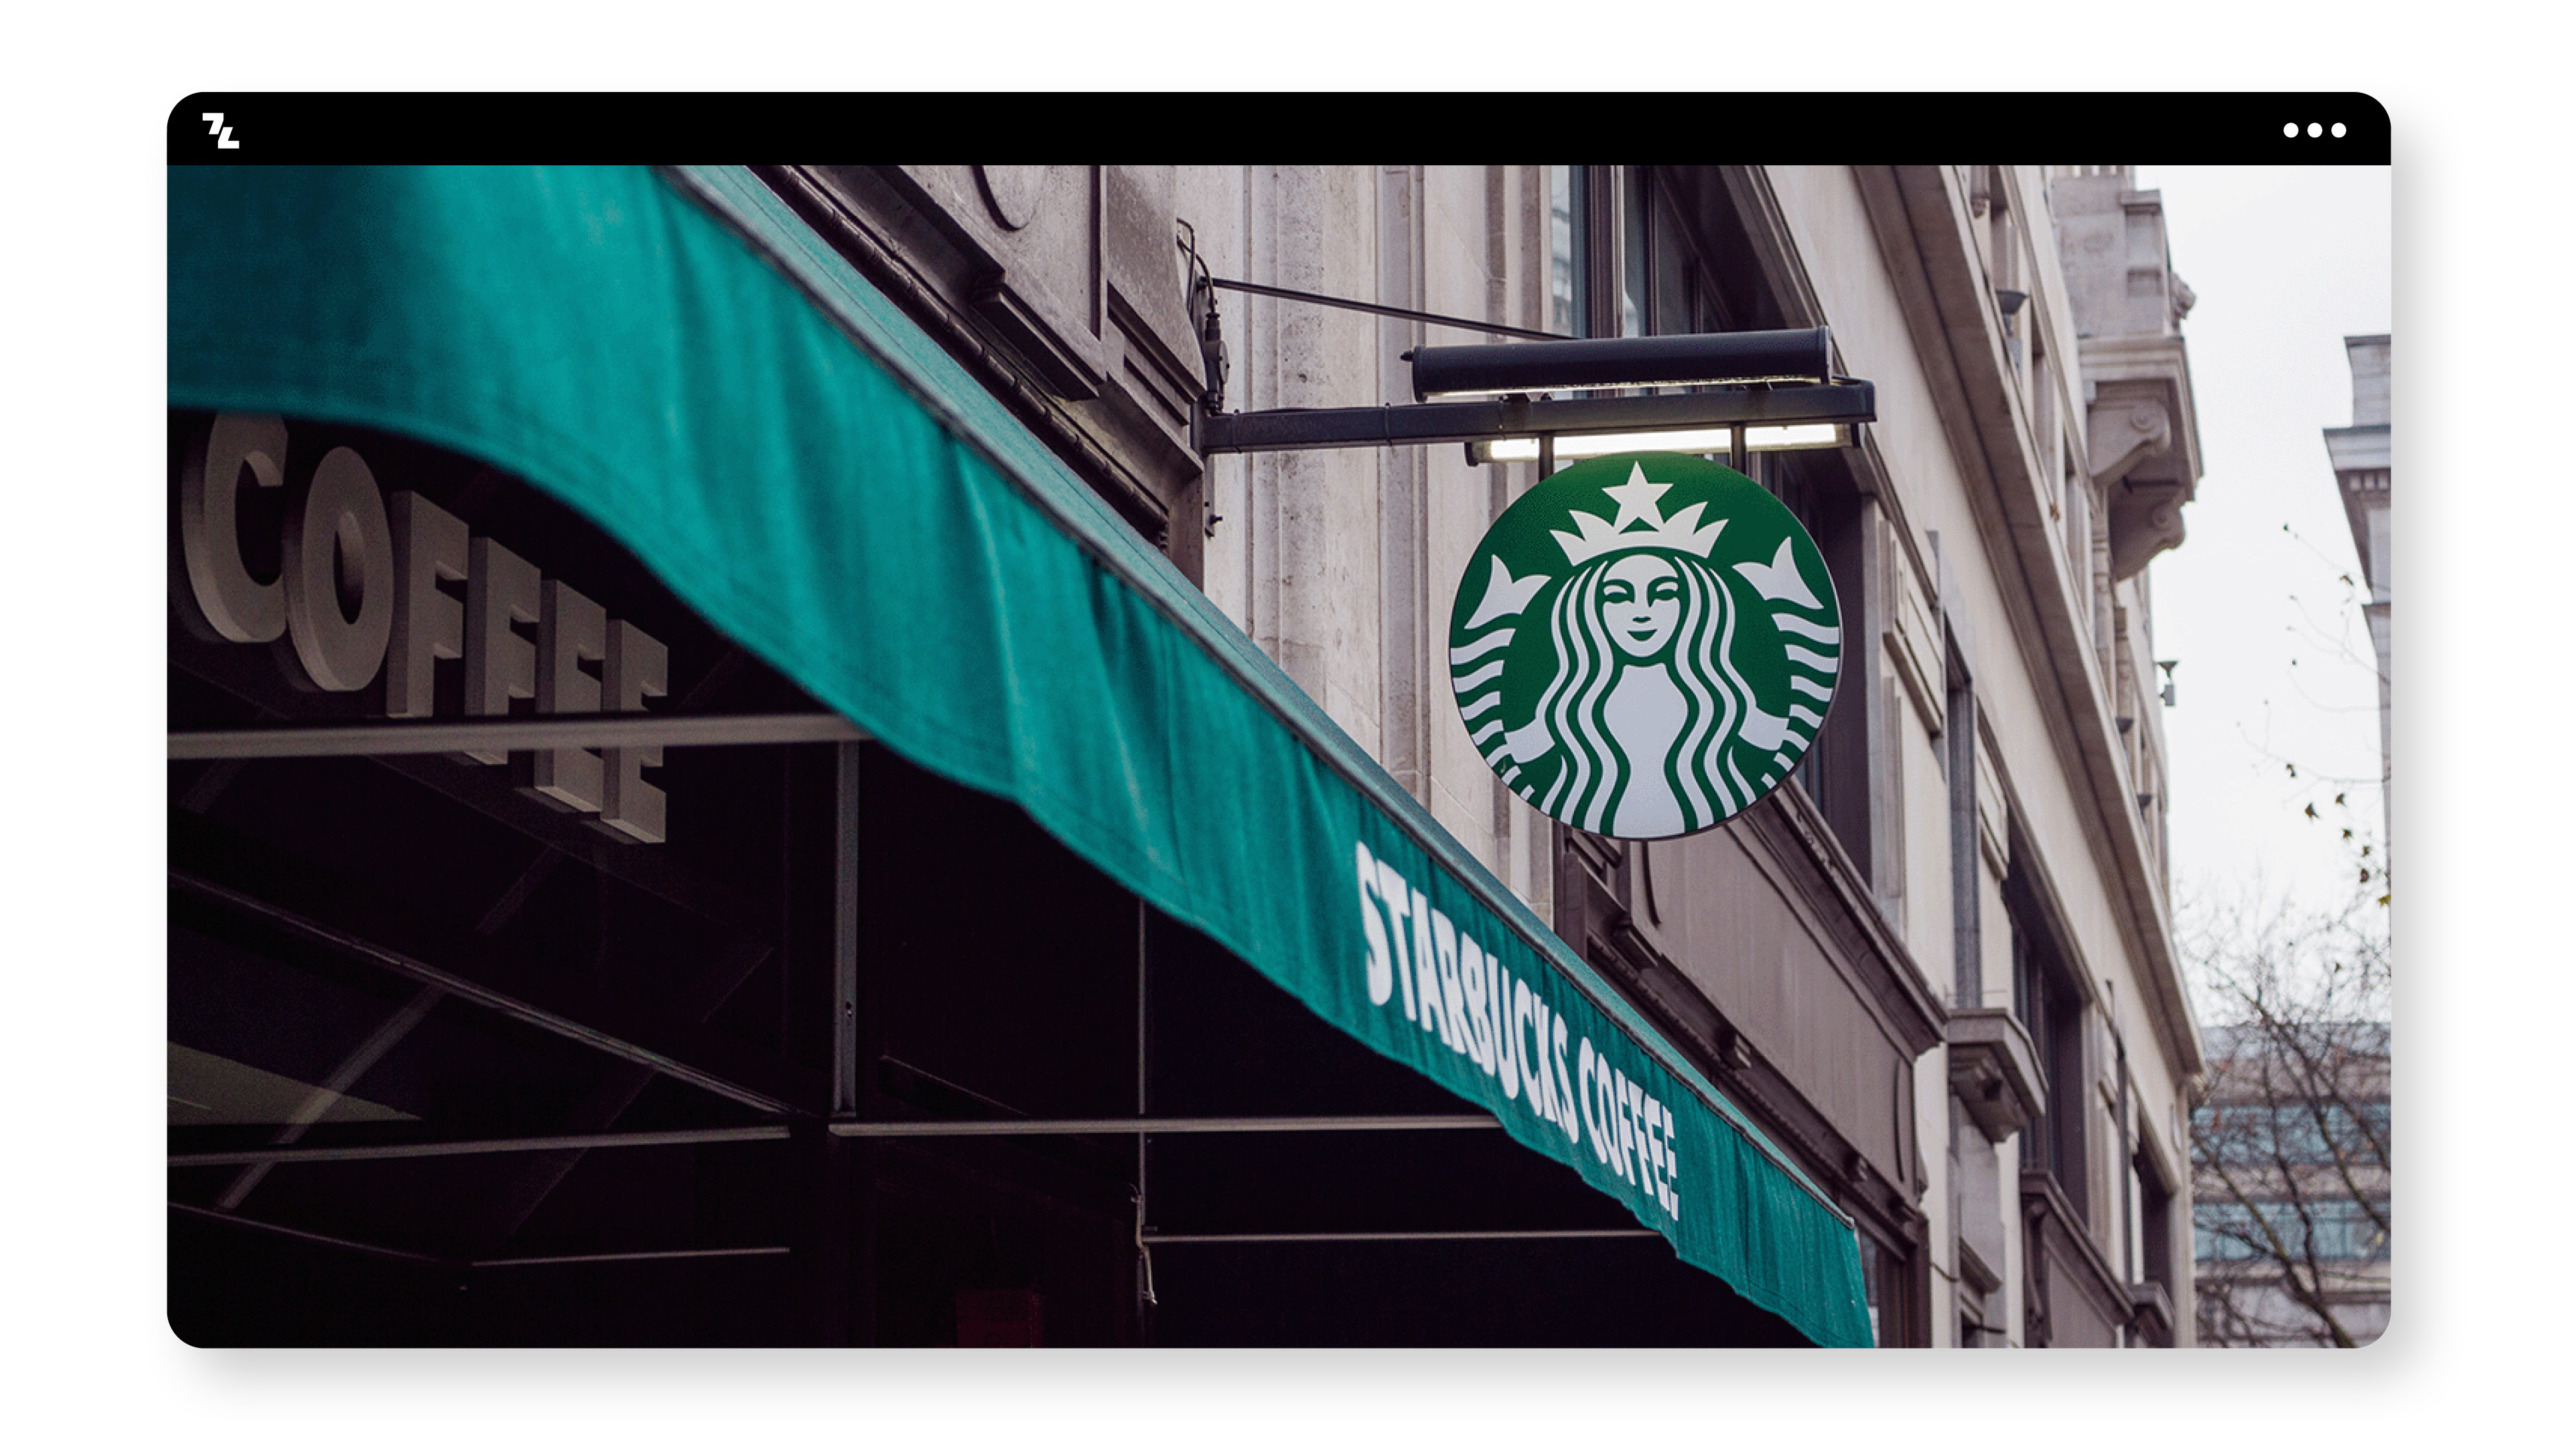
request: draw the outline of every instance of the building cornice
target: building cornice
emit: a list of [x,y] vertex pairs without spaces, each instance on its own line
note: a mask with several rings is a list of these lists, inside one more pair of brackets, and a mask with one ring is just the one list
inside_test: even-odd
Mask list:
[[[1989,546],[2006,606],[2044,663],[2028,665],[2050,731],[2063,740],[2076,802],[2088,820],[2136,961],[2135,968],[2180,1072],[2201,1073],[2202,1046],[2172,945],[2169,909],[2129,764],[2112,722],[2115,706],[2073,602],[2074,580],[2036,454],[2028,404],[2007,357],[1991,293],[1973,256],[1962,187],[1946,167],[1869,167],[1854,168],[1886,265],[1901,299],[1977,521],[1987,534],[2010,536],[2012,544]],[[2182,395],[2152,398],[2193,437],[2191,399]],[[2157,346],[2096,351],[2101,366],[2131,366]]]
[[2119,583],[2142,571],[2161,551],[2178,546],[2185,537],[2182,507],[2193,499],[2203,462],[2183,336],[2170,334],[2081,338],[2079,345],[2091,434],[2089,463],[2092,488],[2108,505],[2111,577]]
[[2326,428],[2323,434],[2333,470],[2341,472],[2351,471],[2388,470],[2391,465],[2391,427],[2387,424]]

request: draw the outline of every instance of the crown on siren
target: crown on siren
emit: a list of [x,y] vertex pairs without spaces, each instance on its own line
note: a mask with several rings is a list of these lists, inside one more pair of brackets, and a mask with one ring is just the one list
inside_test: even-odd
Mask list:
[[1660,512],[1659,501],[1673,487],[1645,479],[1640,464],[1632,464],[1626,481],[1601,491],[1617,500],[1615,521],[1604,521],[1593,512],[1570,511],[1577,532],[1550,531],[1570,565],[1578,566],[1595,557],[1625,550],[1652,548],[1682,551],[1706,561],[1726,521],[1721,519],[1701,527],[1706,507],[1704,501],[1679,510],[1667,519]]

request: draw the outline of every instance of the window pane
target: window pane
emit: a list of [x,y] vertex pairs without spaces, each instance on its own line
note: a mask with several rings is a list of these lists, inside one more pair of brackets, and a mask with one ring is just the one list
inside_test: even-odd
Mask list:
[[1650,314],[1649,295],[1650,260],[1649,172],[1641,167],[1629,167],[1625,172],[1619,233],[1621,237],[1620,334],[1630,336],[1647,334]]
[[1548,187],[1550,206],[1550,329],[1578,337],[1589,333],[1583,271],[1586,248],[1587,220],[1583,206],[1586,166],[1549,166]]

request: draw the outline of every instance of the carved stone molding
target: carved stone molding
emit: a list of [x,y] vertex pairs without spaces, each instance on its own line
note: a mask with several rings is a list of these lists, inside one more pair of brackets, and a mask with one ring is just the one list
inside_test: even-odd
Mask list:
[[2089,409],[2088,432],[2089,462],[2094,479],[2102,486],[2113,482],[2145,457],[2166,453],[2174,440],[2169,409],[2156,395],[2118,392],[2102,395]]
[[2108,514],[2113,578],[2120,582],[2131,578],[2163,551],[2181,544],[2185,535],[2183,507],[2192,496],[2192,486],[2171,480],[2150,482],[2124,481],[2109,495]]
[[1036,217],[1049,183],[1052,167],[1045,165],[979,166],[972,167],[982,196],[992,217],[1008,231],[1018,231],[1027,227]]
[[2166,1288],[2156,1281],[2144,1280],[2128,1287],[2132,1302],[2134,1325],[2145,1346],[2152,1348],[2169,1348],[2174,1345],[2175,1323],[2173,1308]]
[[2106,501],[2110,571],[2117,581],[2128,579],[2164,550],[2182,543],[2185,531],[2181,508],[2193,497],[2199,465],[2183,419],[2185,399],[2181,378],[2125,378],[2101,383],[2088,412],[2089,456],[2093,480]]

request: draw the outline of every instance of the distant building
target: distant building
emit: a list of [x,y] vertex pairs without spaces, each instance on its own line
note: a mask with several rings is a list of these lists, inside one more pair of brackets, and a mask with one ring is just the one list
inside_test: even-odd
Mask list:
[[2391,787],[2390,509],[2391,505],[2390,395],[2391,337],[2383,334],[2345,338],[2353,385],[2352,424],[2323,431],[2334,472],[2372,599],[2365,608],[2379,675],[2380,731],[2385,812],[2386,861]]
[[2390,1306],[2390,1032],[2387,1024],[2351,1023],[2207,1027],[2208,1101],[2194,1116],[2197,1328],[2199,1344],[2236,1349],[2368,1345],[2387,1328]]
[[[2390,1026],[2278,1006],[2256,1024],[2207,1027],[2204,1099],[2192,1118],[2197,1342],[2226,1347],[2362,1346],[2379,1337],[2389,1321]],[[2386,838],[2390,784],[2390,336],[2369,334],[2345,339],[2353,380],[2352,424],[2323,432],[2372,600],[2366,608],[2379,676]]]

